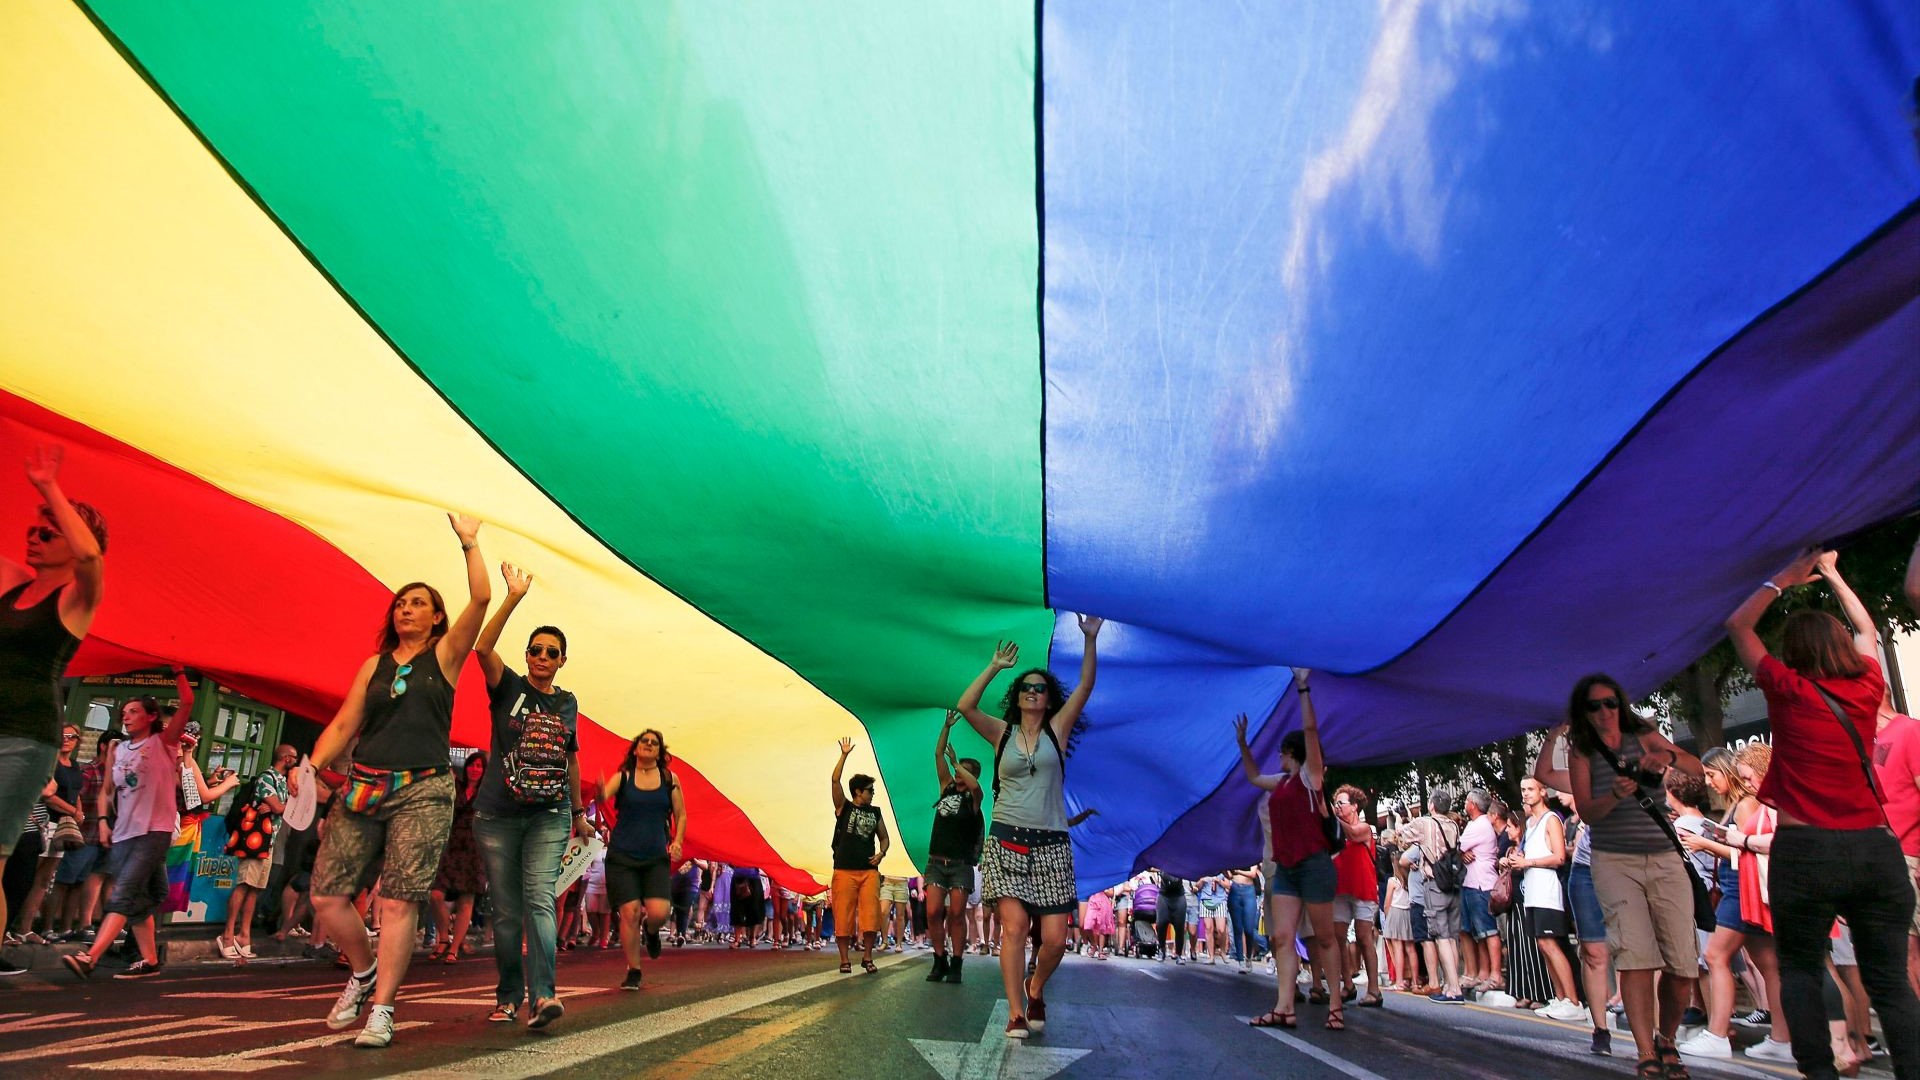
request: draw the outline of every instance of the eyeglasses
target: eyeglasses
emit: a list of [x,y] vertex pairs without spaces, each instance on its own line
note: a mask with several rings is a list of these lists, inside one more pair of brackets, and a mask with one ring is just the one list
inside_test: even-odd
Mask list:
[[531,645],[526,648],[526,655],[531,658],[544,658],[554,660],[560,659],[563,655],[562,649],[555,646],[549,646]]
[[1048,684],[1041,682],[1024,682],[1017,684],[1016,689],[1022,693],[1032,693],[1043,694],[1048,691]]
[[395,677],[390,687],[390,698],[396,698],[403,695],[408,687],[407,678],[410,674],[413,666],[408,663],[397,668]]
[[1598,713],[1604,709],[1619,711],[1621,704],[1620,699],[1616,696],[1608,696],[1603,698],[1588,700],[1585,704],[1586,711],[1591,714]]
[[26,534],[29,539],[33,539],[42,543],[46,543],[63,536],[58,530],[44,525],[29,525],[26,529]]

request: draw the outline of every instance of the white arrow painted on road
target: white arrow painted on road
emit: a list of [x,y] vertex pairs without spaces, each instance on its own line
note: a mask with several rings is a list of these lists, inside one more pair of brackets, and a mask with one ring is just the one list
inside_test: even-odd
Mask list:
[[978,1043],[916,1039],[909,1040],[922,1057],[946,1080],[1043,1080],[1056,1074],[1088,1054],[1089,1050],[1043,1046],[1008,1039],[1004,1033],[1009,1011],[1003,999],[996,1003]]

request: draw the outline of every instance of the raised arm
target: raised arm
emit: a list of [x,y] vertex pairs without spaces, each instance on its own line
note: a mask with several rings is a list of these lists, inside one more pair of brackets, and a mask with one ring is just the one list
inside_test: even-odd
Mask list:
[[1250,783],[1265,790],[1273,790],[1285,778],[1278,774],[1261,774],[1247,741],[1248,717],[1243,713],[1237,716],[1234,722],[1236,737],[1244,774]]
[[509,618],[530,588],[534,577],[512,564],[504,562],[499,567],[506,587],[506,596],[499,608],[489,617],[472,649],[480,663],[489,689],[498,686],[505,669],[504,661],[497,655],[496,646]]
[[163,741],[169,745],[177,747],[191,718],[195,698],[192,685],[182,667],[175,665],[173,669],[179,698],[178,706],[160,733]]
[[74,584],[63,591],[60,606],[61,621],[74,636],[82,638],[86,636],[103,594],[104,573],[103,552],[93,533],[75,509],[58,482],[58,475],[65,455],[62,446],[38,446],[30,453],[26,465],[28,479],[39,493],[73,556]]
[[841,812],[847,799],[843,788],[842,777],[844,766],[854,745],[850,738],[842,738],[839,742],[840,754],[833,769],[831,778],[832,802],[836,816]]
[[450,687],[456,684],[467,656],[474,647],[491,600],[490,576],[477,541],[477,534],[482,522],[472,516],[448,514],[449,521],[459,539],[464,553],[469,589],[469,601],[458,617],[453,619],[436,649],[441,668]]
[[1837,564],[1838,552],[1825,551],[1817,559],[1817,571],[1826,581],[1840,603],[1843,613],[1852,630],[1856,650],[1865,656],[1877,658],[1879,641],[1877,628],[1866,608],[1838,571]]
[[1083,635],[1083,651],[1079,681],[1061,708],[1051,720],[1055,737],[1062,746],[1066,746],[1073,728],[1078,721],[1095,685],[1097,666],[1096,644],[1104,619],[1096,616],[1080,615],[1076,618]]
[[1772,602],[1784,594],[1784,589],[1809,582],[1814,578],[1817,553],[1810,552],[1797,558],[1754,591],[1726,620],[1725,627],[1738,659],[1751,672],[1756,671],[1760,663],[1769,653],[1755,630],[1758,622]]
[[379,656],[368,658],[357,672],[334,718],[323,730],[309,758],[316,770],[328,769],[358,735],[363,722],[366,685],[378,664]]
[[1305,737],[1306,759],[1303,765],[1307,786],[1320,791],[1324,782],[1324,760],[1317,728],[1317,717],[1309,687],[1310,669],[1294,667],[1293,671],[1302,720],[1302,730]]
[[980,707],[981,699],[988,686],[999,673],[1014,666],[1018,662],[1019,649],[1016,643],[1009,641],[997,642],[996,649],[989,664],[964,691],[956,707],[978,734],[989,742],[997,745],[1005,730],[1004,721],[985,712]]
[[949,733],[960,717],[959,712],[950,708],[946,713],[946,718],[936,742],[935,753],[937,778],[942,792],[953,780],[956,770],[950,760],[954,756],[949,743]]

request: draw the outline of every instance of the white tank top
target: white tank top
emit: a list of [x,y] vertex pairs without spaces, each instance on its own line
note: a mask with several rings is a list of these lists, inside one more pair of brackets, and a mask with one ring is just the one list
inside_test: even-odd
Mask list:
[[123,841],[152,832],[172,833],[178,829],[179,819],[175,793],[181,783],[179,754],[155,732],[141,739],[122,742],[115,750],[112,773],[117,813],[112,839]]
[[[1534,866],[1525,869],[1521,883],[1523,903],[1525,907],[1565,910],[1557,868]],[[1524,833],[1522,853],[1526,859],[1550,858],[1551,850],[1547,821],[1550,811],[1529,819]]]

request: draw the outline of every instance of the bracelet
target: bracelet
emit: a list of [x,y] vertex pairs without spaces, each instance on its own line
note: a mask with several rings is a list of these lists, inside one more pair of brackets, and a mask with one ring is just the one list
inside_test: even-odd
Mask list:
[[472,551],[477,546],[477,542],[463,542],[460,549],[464,552]]
[[1784,596],[1784,589],[1770,580],[1763,581],[1762,587],[1773,589],[1777,596]]
[[1310,693],[1310,688],[1305,686],[1297,687],[1297,693],[1301,695],[1306,695]]

